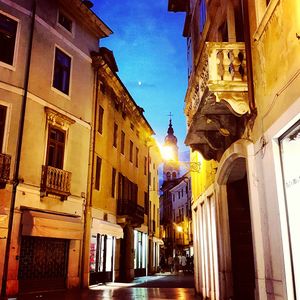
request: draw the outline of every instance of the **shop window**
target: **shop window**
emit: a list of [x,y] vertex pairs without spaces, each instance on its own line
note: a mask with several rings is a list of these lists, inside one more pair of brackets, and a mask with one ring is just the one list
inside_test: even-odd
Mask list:
[[285,203],[288,227],[289,240],[290,244],[291,260],[293,272],[292,276],[295,289],[294,293],[297,295],[297,300],[300,295],[300,243],[299,236],[300,220],[299,216],[300,206],[299,202],[300,188],[300,169],[299,164],[300,142],[300,121],[299,121],[279,139],[280,143],[281,161],[283,173],[283,181],[285,196]]
[[70,80],[71,64],[71,57],[59,49],[57,47],[55,50],[54,75],[53,73],[53,87],[65,94],[69,95]]
[[2,105],[0,105],[0,154],[3,150],[4,136],[5,129],[5,125],[7,112],[7,107]]
[[48,166],[51,166],[59,169],[63,169],[63,165],[65,146],[65,131],[51,125],[49,127],[48,136],[47,155],[47,159],[46,161]]
[[13,65],[15,53],[16,38],[17,32],[18,22],[4,14],[0,13],[0,61],[4,63],[9,65]]

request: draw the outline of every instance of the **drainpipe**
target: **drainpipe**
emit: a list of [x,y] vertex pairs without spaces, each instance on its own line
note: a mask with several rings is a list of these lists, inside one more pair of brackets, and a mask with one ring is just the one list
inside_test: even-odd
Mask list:
[[7,299],[6,292],[7,280],[9,260],[10,247],[11,243],[12,232],[16,195],[17,187],[19,183],[19,176],[20,162],[22,146],[25,116],[27,100],[28,88],[29,81],[32,51],[33,37],[35,24],[36,8],[36,1],[34,0],[32,6],[32,16],[28,48],[27,61],[25,73],[24,86],[24,94],[22,98],[21,110],[20,114],[19,127],[16,150],[15,163],[13,177],[13,183],[9,215],[7,237],[5,253],[2,282],[1,299]]
[[242,0],[241,2],[242,8],[244,27],[245,33],[244,31],[245,43],[245,48],[247,60],[248,80],[248,85],[249,105],[251,114],[250,118],[254,120],[257,114],[257,110],[255,102],[254,94],[253,79],[252,55],[251,46],[251,39],[250,30],[249,13],[248,0]]
[[92,200],[93,184],[94,165],[95,157],[95,141],[96,133],[97,117],[99,86],[99,69],[105,64],[100,58],[99,53],[92,53],[93,61],[93,65],[95,74],[94,78],[95,82],[95,91],[93,112],[92,129],[91,141],[90,150],[89,174],[88,185],[88,194],[86,198],[86,203],[84,207],[84,221],[83,244],[82,266],[81,279],[81,287],[88,287],[89,283],[89,278],[88,280],[89,272],[89,264],[88,260],[89,258],[90,250],[91,220],[92,216],[91,215]]

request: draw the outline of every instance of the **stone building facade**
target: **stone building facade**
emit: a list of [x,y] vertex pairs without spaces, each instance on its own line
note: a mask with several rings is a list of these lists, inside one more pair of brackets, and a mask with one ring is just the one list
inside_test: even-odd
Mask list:
[[296,231],[299,225],[297,197],[299,190],[299,161],[297,157],[299,146],[300,95],[297,88],[299,79],[299,60],[296,54],[299,50],[299,4],[294,1],[263,0],[247,1],[235,1],[203,0],[191,1],[169,0],[169,11],[184,12],[186,16],[183,33],[187,40],[189,69],[188,87],[185,99],[185,111],[188,129],[185,143],[190,146],[192,160],[201,163],[201,174],[192,173],[195,279],[197,291],[209,299],[298,299],[300,294],[299,240]]
[[0,218],[0,277],[3,282],[1,294],[14,295],[18,293],[57,288],[71,288],[80,286],[82,266],[81,259],[83,243],[83,216],[87,193],[91,127],[94,90],[95,73],[92,64],[91,51],[98,51],[99,39],[111,35],[111,30],[81,1],[21,1],[0,0],[0,105],[1,123],[0,166],[1,182],[0,197],[1,201]]

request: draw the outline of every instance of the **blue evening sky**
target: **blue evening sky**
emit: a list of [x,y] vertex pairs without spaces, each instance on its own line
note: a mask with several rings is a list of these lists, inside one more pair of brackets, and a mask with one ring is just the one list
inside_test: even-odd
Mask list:
[[149,1],[145,0],[99,0],[94,2],[93,10],[114,32],[107,38],[101,40],[100,45],[108,48],[113,51],[119,70],[118,74],[137,104],[145,109],[145,116],[156,134],[156,139],[162,143],[166,135],[169,121],[168,113],[172,113],[172,121],[180,152],[188,150],[184,145],[184,140],[186,133],[186,125],[184,113],[184,98],[187,85],[186,40],[182,35],[184,20],[184,14],[167,12],[168,0]]

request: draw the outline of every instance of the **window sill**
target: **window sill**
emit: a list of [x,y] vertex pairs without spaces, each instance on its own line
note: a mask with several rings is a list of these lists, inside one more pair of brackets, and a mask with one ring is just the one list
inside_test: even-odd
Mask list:
[[71,99],[70,95],[68,95],[59,90],[52,86],[51,85],[51,90],[63,97],[69,100],[71,100]]
[[267,25],[275,10],[280,0],[272,0],[266,9],[265,13],[260,22],[260,23],[253,36],[254,41],[259,41],[263,33],[265,32],[266,28]]

